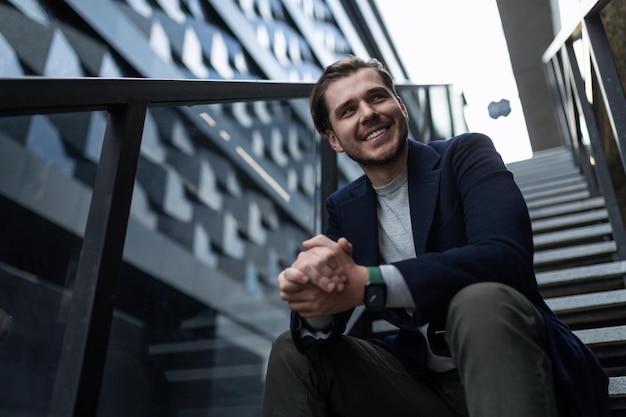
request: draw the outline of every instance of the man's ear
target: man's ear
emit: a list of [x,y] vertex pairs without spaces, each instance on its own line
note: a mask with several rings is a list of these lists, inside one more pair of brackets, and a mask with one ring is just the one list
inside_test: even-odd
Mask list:
[[344,150],[340,142],[337,138],[333,131],[329,130],[328,129],[325,133],[325,137],[326,137],[330,145],[335,151],[335,152],[340,153],[344,152]]

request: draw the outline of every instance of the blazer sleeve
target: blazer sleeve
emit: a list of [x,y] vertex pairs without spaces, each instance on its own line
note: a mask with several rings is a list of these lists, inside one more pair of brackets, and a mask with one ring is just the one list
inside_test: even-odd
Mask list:
[[[354,309],[334,315],[332,329],[322,337],[314,337],[310,334],[302,336],[301,328],[305,326],[305,322],[295,311],[291,311],[291,317],[290,330],[293,341],[298,350],[302,353],[311,345],[327,343],[336,339],[343,334]],[[324,234],[335,241],[339,239],[337,223],[337,216],[330,198],[326,203],[329,214],[329,224]]]
[[[489,138],[477,133],[454,138],[443,150],[437,213],[430,229],[426,251],[415,258],[395,263],[405,279],[415,302],[417,324],[427,323],[442,315],[446,310],[452,297],[465,286],[482,281],[492,281],[501,282],[517,289],[535,302],[538,295],[533,269],[533,249],[531,225],[526,204],[517,186]],[[419,210],[419,203],[411,202],[411,210]]]

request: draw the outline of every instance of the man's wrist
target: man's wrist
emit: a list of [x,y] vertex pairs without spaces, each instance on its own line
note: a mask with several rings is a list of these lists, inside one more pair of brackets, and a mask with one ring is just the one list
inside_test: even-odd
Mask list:
[[371,267],[367,267],[368,275],[368,283],[383,283],[384,281],[382,275],[381,268],[377,266],[369,266]]

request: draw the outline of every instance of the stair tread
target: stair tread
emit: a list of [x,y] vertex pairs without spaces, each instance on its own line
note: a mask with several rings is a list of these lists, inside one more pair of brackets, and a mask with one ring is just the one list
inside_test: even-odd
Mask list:
[[534,262],[535,266],[562,261],[582,258],[612,253],[617,251],[617,244],[613,241],[612,241],[572,246],[564,248],[544,250],[535,252]]
[[169,382],[186,382],[225,378],[248,377],[260,377],[263,372],[263,364],[257,364],[236,365],[224,366],[218,366],[199,368],[175,370],[171,370],[165,371],[165,376]]
[[554,172],[546,173],[540,168],[535,168],[526,173],[512,171],[516,182],[521,188],[537,185],[550,181],[564,180],[580,175],[580,171],[576,168],[565,168]]
[[590,192],[587,190],[583,191],[579,191],[566,194],[529,201],[527,203],[529,210],[556,204],[571,202],[582,200],[590,198]]
[[604,208],[595,210],[579,213],[560,216],[538,220],[532,221],[533,232],[536,233],[543,230],[562,228],[569,226],[574,226],[589,223],[608,220],[608,211]]
[[539,169],[551,172],[560,172],[557,168],[566,167],[570,167],[573,169],[577,169],[571,158],[563,155],[558,155],[558,156],[547,158],[539,158],[535,157],[514,163],[508,164],[508,169],[514,172],[523,173],[534,173]]
[[608,327],[587,329],[574,331],[575,334],[586,344],[591,346],[611,344],[623,342],[626,342],[626,325],[619,326],[614,326]]
[[614,290],[594,293],[566,296],[547,299],[546,302],[553,311],[558,314],[566,312],[605,308],[613,306],[626,305],[626,289]]
[[626,261],[615,262],[596,264],[592,265],[558,270],[539,273],[536,275],[538,284],[543,286],[568,283],[587,280],[599,279],[603,279],[626,274]]
[[596,209],[605,208],[605,202],[603,197],[593,197],[591,198],[579,201],[561,204],[529,210],[529,212],[531,219],[536,219],[547,218],[561,215],[577,213]]
[[174,342],[155,344],[150,345],[149,350],[149,355],[180,353],[187,353],[195,351],[204,351],[222,348],[228,348],[232,347],[232,344],[223,340],[217,339],[211,339],[209,340],[197,340]]
[[587,184],[584,182],[580,182],[582,183],[567,185],[563,185],[556,187],[537,191],[529,192],[523,192],[524,197],[527,202],[542,200],[548,198],[553,198],[559,195],[569,194],[581,192],[589,192]]
[[539,183],[535,183],[526,185],[518,185],[520,189],[524,195],[547,189],[552,189],[560,187],[574,184],[578,184],[585,181],[584,177],[579,174],[570,177],[564,178],[558,178],[553,180],[549,179],[544,179],[544,181]]
[[560,243],[574,242],[586,239],[595,238],[602,236],[612,234],[612,226],[608,223],[603,223],[589,226],[577,227],[567,229],[559,231],[540,234],[535,235],[533,240],[536,249],[548,245],[552,245]]

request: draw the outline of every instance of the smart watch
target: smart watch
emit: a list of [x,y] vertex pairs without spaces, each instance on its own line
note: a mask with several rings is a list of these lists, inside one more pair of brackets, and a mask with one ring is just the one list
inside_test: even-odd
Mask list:
[[368,267],[368,281],[365,286],[364,293],[364,304],[366,308],[374,310],[375,309],[382,309],[386,306],[387,288],[382,276],[382,274],[379,267]]

